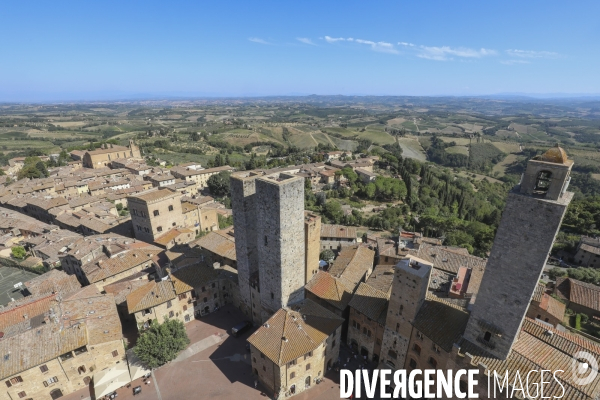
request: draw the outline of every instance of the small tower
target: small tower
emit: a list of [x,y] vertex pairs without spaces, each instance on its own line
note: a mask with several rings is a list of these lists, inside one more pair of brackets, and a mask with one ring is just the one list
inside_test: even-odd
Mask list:
[[464,336],[469,341],[476,344],[500,359],[506,359],[518,337],[523,320],[568,206],[574,194],[567,191],[573,161],[568,159],[564,150],[557,145],[542,155],[529,161],[521,182],[509,193],[482,281]]
[[319,269],[321,222],[321,217],[318,215],[308,211],[304,211],[305,247],[305,284],[309,282]]
[[381,350],[381,363],[387,368],[400,369],[404,367],[412,330],[412,323],[425,300],[433,266],[428,262],[413,256],[409,256],[400,261],[394,268],[394,275],[385,326]]

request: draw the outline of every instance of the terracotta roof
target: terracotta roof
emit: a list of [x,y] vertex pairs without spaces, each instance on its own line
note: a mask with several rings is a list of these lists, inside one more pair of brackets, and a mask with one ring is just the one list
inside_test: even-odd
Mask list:
[[290,307],[280,309],[263,325],[248,338],[248,342],[273,362],[280,366],[298,358],[316,349],[342,324],[344,320],[310,300],[306,299]]
[[82,266],[87,279],[90,283],[94,283],[128,270],[133,268],[142,264],[151,263],[160,252],[156,250],[142,249],[134,249],[119,254],[111,258],[105,258],[101,257],[98,261]]
[[69,275],[62,271],[53,269],[43,274],[24,283],[28,291],[34,296],[42,296],[57,293],[64,296],[68,295],[80,289],[81,285],[75,275]]
[[126,298],[129,294],[148,283],[148,280],[144,279],[135,279],[131,280],[125,280],[121,281],[108,285],[103,288],[105,292],[114,295],[115,305],[126,305]]
[[373,268],[375,252],[366,247],[359,245],[344,247],[340,252],[328,272],[334,276],[344,280],[348,285],[354,289],[365,277],[369,270]]
[[236,253],[234,237],[223,231],[213,231],[193,242],[196,245],[222,257],[236,261]]
[[384,293],[389,294],[392,285],[394,274],[394,266],[390,265],[377,265],[373,270],[373,271],[367,280],[366,284]]
[[166,246],[172,241],[182,234],[192,234],[193,232],[192,230],[185,228],[173,228],[155,240],[155,244],[156,243],[160,245]]
[[321,237],[334,238],[339,238],[356,239],[357,235],[356,227],[348,227],[339,225],[321,224]]
[[35,298],[24,298],[19,304],[11,306],[10,303],[0,314],[0,332],[3,332],[4,336],[11,336],[15,334],[31,328],[32,324],[36,317],[47,315],[55,299],[56,295],[47,295],[47,296]]
[[376,289],[365,283],[361,283],[350,301],[349,306],[372,320],[376,321],[383,325],[385,324],[388,305],[389,296],[388,294]]
[[149,281],[143,286],[130,293],[126,298],[127,307],[130,314],[143,310],[157,306],[175,298],[175,292],[173,287],[173,283],[170,280],[160,281],[161,282]]
[[428,296],[425,300],[413,322],[413,326],[422,333],[447,352],[451,352],[453,344],[459,341],[466,327],[469,318],[469,314],[461,308],[449,302],[445,302],[433,296]]
[[[460,267],[464,266],[464,267],[483,270],[488,262],[484,259],[467,254],[462,250],[441,246],[432,245],[427,243],[423,243],[416,252],[417,256],[429,262],[433,263],[434,267],[446,271],[457,274]],[[411,250],[411,253],[416,251]]]
[[162,188],[158,189],[151,189],[128,197],[134,199],[139,199],[146,202],[150,202],[173,196],[177,196],[178,193],[167,188]]
[[4,338],[0,343],[0,354],[5,358],[0,364],[0,379],[4,379],[11,376],[49,361],[69,351],[71,351],[87,344],[87,337],[85,325],[79,325],[65,328],[59,331],[55,325],[43,325],[35,329],[28,330],[19,335],[8,338]]
[[[485,364],[487,370],[494,370],[503,375],[507,370],[509,374],[509,382],[514,382],[517,371],[522,377],[532,370],[563,370],[564,372],[556,375],[564,389],[554,381],[544,387],[544,395],[549,397],[558,396],[565,399],[597,399],[600,394],[600,374],[588,384],[579,386],[573,382],[573,356],[581,350],[590,353],[596,360],[600,358],[600,346],[580,336],[559,331],[545,324],[526,318],[523,323],[519,337],[507,359],[501,360],[491,356],[477,346],[465,340],[460,341],[460,352],[464,354],[468,353],[473,357],[470,361],[471,365]],[[530,386],[531,393],[535,393],[536,387]]]
[[595,311],[600,311],[600,287],[592,284],[586,283],[570,278],[557,278],[556,286],[555,290],[558,296],[571,302],[591,309]]
[[129,151],[129,147],[122,146],[116,145],[112,145],[112,147],[107,148],[103,148],[91,151],[87,151],[85,152],[91,155],[105,154],[114,152],[118,152]]
[[343,281],[323,271],[318,271],[306,285],[305,289],[312,293],[316,296],[332,305],[339,310],[344,310],[352,298],[353,288],[349,288]]

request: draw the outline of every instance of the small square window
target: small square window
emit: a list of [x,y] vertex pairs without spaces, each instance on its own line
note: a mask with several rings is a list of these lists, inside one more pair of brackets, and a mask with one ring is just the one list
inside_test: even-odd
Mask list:
[[112,352],[112,356],[114,357],[117,357],[119,354],[117,350],[115,350]]
[[43,373],[48,372],[48,368],[47,365],[43,364],[45,365],[42,365],[39,367],[41,372]]

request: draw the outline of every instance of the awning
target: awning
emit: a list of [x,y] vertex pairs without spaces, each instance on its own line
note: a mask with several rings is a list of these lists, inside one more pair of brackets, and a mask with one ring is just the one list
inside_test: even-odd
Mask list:
[[131,382],[128,366],[124,361],[112,367],[98,372],[93,376],[94,388],[94,398],[97,399],[109,394]]
[[129,349],[126,353],[129,366],[130,377],[132,381],[137,379],[151,372],[151,370],[146,368],[135,354],[133,349]]

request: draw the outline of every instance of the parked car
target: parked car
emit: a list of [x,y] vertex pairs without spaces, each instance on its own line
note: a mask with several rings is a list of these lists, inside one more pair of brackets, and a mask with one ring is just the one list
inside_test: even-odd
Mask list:
[[237,337],[246,331],[249,330],[252,325],[253,324],[249,321],[245,321],[243,322],[238,324],[234,326],[231,330],[232,336]]

